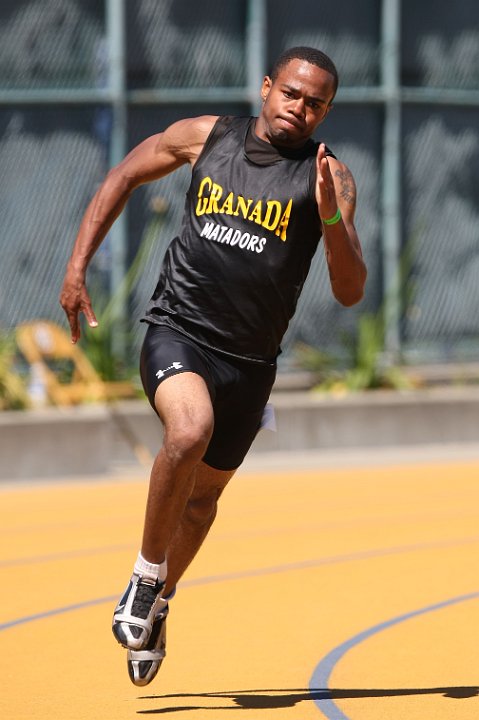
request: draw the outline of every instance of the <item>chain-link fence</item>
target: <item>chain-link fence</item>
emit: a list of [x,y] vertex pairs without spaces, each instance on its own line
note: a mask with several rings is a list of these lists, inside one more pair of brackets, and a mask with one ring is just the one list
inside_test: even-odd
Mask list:
[[[317,133],[352,170],[358,185],[357,225],[369,271],[366,298],[352,309],[344,309],[332,298],[322,250],[317,253],[295,317],[285,338],[282,365],[288,367],[298,340],[337,354],[344,334],[355,335],[359,315],[392,305],[391,353],[406,360],[463,360],[474,356],[479,346],[479,292],[476,272],[479,262],[479,5],[471,0],[459,4],[389,0],[345,1],[340,7],[332,0],[244,0],[192,2],[188,0],[4,0],[0,6],[0,248],[0,329],[12,328],[23,321],[41,317],[65,324],[57,301],[64,270],[83,211],[109,166],[133,146],[178,118],[201,114],[249,114],[256,110],[260,79],[278,53],[288,46],[308,43],[330,53],[340,70],[341,86],[334,109]],[[123,236],[113,229],[91,264],[90,281],[96,291],[109,292],[112,269],[121,277],[143,243],[147,244],[143,269],[133,285],[122,322],[130,327],[135,354],[144,330],[138,321],[155,285],[163,252],[179,227],[189,173],[184,169],[160,181],[139,189],[129,203]],[[405,278],[399,283],[402,259],[407,255]]]

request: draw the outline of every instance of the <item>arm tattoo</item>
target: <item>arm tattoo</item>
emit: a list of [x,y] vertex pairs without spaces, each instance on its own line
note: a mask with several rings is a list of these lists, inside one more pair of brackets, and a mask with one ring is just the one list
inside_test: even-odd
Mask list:
[[340,179],[341,185],[341,189],[340,196],[347,202],[353,206],[355,202],[355,185],[353,177],[349,169],[345,168],[346,169],[337,169],[334,174]]

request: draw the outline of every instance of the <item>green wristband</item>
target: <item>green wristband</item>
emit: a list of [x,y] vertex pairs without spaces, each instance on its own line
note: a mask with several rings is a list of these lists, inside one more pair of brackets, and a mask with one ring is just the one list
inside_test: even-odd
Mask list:
[[321,218],[322,222],[326,225],[333,225],[337,223],[341,220],[342,215],[340,209],[338,208],[334,216],[328,219],[325,219]]

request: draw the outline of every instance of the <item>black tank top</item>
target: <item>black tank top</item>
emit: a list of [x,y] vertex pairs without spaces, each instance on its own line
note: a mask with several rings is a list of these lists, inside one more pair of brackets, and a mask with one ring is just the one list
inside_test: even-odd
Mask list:
[[280,344],[296,305],[321,235],[321,226],[314,194],[316,143],[309,141],[298,151],[283,151],[258,138],[254,132],[255,118],[220,117],[215,124],[194,167],[190,186],[186,196],[184,217],[180,234],[172,240],[166,253],[157,286],[143,320],[171,326],[202,344],[228,354],[248,360],[272,363],[280,352]]

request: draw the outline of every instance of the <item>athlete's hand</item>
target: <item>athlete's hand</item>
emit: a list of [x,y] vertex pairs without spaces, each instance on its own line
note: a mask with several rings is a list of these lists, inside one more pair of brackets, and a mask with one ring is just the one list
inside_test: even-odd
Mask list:
[[316,161],[316,181],[315,194],[320,218],[328,219],[332,217],[336,214],[338,207],[334,183],[328,159],[326,155],[325,143],[319,145]]
[[97,327],[98,323],[93,310],[90,298],[85,285],[84,279],[70,270],[67,271],[60,296],[60,303],[66,313],[70,327],[72,343],[76,343],[80,337],[80,331],[79,314],[83,312],[90,327]]

